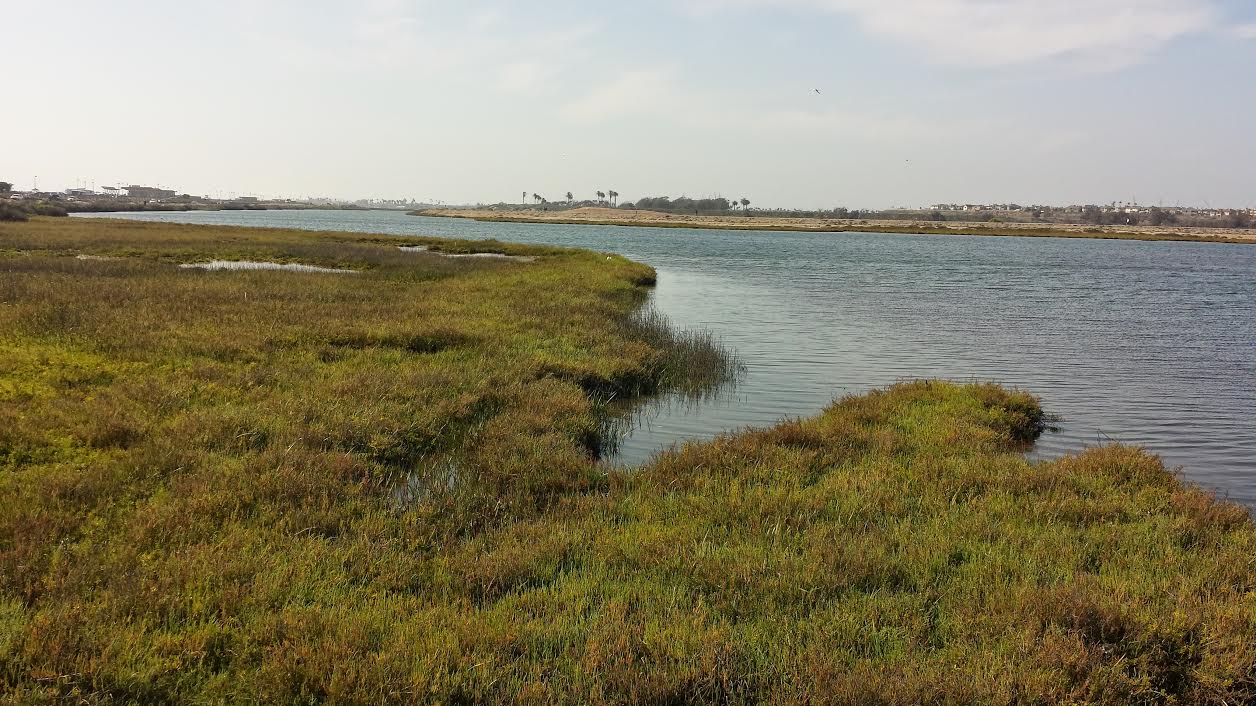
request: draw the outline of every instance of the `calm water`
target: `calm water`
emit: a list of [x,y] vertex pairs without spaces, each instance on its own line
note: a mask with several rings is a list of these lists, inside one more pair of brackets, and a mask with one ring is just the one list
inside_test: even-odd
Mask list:
[[837,397],[915,377],[990,380],[1031,390],[1042,397],[1048,410],[1064,417],[1062,430],[1041,440],[1037,453],[1048,456],[1111,440],[1145,445],[1199,483],[1256,507],[1256,246],[1063,239],[744,232],[492,223],[415,217],[393,212],[269,212],[110,214],[142,220],[428,235],[564,245],[618,252],[656,267],[660,275],[654,303],[680,326],[710,329],[740,353],[749,371],[736,389],[702,405],[666,400],[651,405],[623,446],[621,458],[631,464],[674,442],[818,412]]

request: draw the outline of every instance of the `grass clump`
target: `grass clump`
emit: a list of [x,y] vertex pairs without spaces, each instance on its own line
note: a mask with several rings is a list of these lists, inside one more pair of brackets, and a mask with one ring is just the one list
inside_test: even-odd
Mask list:
[[[663,389],[736,364],[638,312],[651,271],[641,265],[592,253],[495,245],[509,254],[541,256],[534,264],[398,252],[397,238],[37,219],[0,232],[0,703],[176,703],[1251,703],[1256,695],[1256,533],[1246,512],[1181,484],[1154,456],[1115,446],[1050,463],[1032,464],[1015,451],[1040,431],[1044,416],[1033,397],[993,387],[918,382],[839,402],[820,417],[673,449],[640,470],[606,471],[594,459],[599,391]],[[179,271],[174,262],[232,258],[280,260],[355,269],[360,275]],[[431,248],[456,251],[468,245],[429,240]],[[677,362],[686,346],[704,365]],[[80,253],[124,260],[76,260]]]
[[64,217],[68,215],[64,207],[57,204],[45,201],[37,201],[0,199],[0,222],[24,222],[35,216],[55,216]]

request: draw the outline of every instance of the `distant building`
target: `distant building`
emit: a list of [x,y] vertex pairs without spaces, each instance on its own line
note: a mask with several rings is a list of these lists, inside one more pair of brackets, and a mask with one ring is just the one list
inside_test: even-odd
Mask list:
[[172,198],[176,195],[177,191],[145,186],[132,185],[125,187],[129,197],[138,199],[151,200],[162,200]]

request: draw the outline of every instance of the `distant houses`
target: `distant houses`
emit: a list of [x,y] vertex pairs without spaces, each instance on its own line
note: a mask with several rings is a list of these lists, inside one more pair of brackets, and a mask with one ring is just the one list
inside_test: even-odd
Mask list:
[[931,206],[927,210],[946,212],[987,212],[1010,211],[1021,211],[1025,208],[1017,204],[936,204]]

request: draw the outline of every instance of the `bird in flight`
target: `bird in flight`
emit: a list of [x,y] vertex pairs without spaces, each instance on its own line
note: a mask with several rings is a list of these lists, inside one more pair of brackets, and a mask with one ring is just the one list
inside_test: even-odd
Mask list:
[[821,94],[821,90],[817,88],[813,89],[813,90],[815,94],[819,95]]

